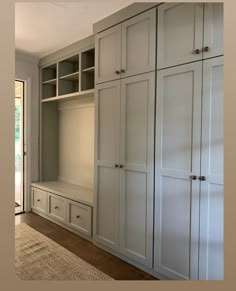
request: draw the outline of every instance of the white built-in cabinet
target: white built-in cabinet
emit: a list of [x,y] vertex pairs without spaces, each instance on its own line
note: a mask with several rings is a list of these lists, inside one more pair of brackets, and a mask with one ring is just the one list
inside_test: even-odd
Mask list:
[[198,61],[202,59],[223,55],[223,3],[170,3],[158,6],[158,18],[157,61],[157,68],[160,69],[194,61]]
[[153,161],[154,157],[154,114],[155,92],[155,72],[145,74],[142,74],[117,81],[104,83],[96,86],[96,140],[95,185],[94,238],[97,242],[116,250],[140,263],[152,267],[153,214],[153,179],[154,165]]
[[223,279],[223,57],[218,57],[200,62],[196,62],[162,70],[157,72],[156,135],[155,200],[155,231],[154,250],[155,254],[154,267],[156,271],[173,279]]
[[95,67],[96,83],[101,83],[126,77],[155,70],[155,60],[156,28],[156,8],[150,10],[121,23],[102,32],[97,34],[95,37],[95,45],[96,49],[95,60]]

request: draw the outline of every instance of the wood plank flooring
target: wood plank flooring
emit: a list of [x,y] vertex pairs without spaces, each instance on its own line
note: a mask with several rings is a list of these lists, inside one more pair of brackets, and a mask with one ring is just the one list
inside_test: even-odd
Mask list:
[[30,212],[21,214],[15,216],[15,224],[25,223],[27,224],[36,230],[50,238],[76,255],[97,268],[110,276],[116,280],[159,280],[150,275],[125,262],[103,250],[97,247],[92,243],[88,241],[42,217],[36,214]]

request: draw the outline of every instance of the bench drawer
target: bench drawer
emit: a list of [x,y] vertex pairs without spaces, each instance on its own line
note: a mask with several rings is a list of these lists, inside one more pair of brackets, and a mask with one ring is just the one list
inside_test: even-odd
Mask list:
[[65,223],[66,221],[66,206],[67,200],[54,194],[48,193],[48,215],[52,217],[53,218]]
[[46,214],[47,204],[47,192],[36,188],[31,188],[32,208],[36,210]]

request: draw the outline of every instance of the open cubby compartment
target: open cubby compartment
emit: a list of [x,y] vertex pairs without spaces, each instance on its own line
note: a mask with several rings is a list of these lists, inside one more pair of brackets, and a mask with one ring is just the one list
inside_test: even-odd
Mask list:
[[78,54],[63,60],[59,62],[59,78],[65,77],[65,79],[68,75],[68,78],[72,77],[74,74],[78,81],[79,63],[79,56]]
[[57,92],[56,91],[56,80],[53,82],[52,82],[45,84],[42,85],[42,99],[46,99],[52,97],[56,97]]
[[57,64],[53,64],[49,66],[42,69],[42,80],[43,84],[45,82],[56,80],[57,76]]
[[58,95],[64,95],[77,92],[79,91],[79,82],[78,78],[75,78],[75,75],[73,79],[72,77],[69,79],[59,79],[59,90]]
[[82,72],[81,79],[81,91],[92,89],[94,88],[94,70],[90,70]]
[[95,58],[95,49],[93,48],[91,49],[90,49],[86,51],[82,52],[81,57],[81,67],[82,71],[87,69],[91,69],[94,70]]

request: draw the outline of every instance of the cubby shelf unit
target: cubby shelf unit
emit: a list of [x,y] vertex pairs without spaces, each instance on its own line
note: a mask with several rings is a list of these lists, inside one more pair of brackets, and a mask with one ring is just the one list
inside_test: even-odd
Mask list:
[[93,47],[86,50],[65,58],[59,60],[54,63],[42,68],[41,73],[42,92],[41,93],[41,102],[46,102],[59,101],[65,99],[80,97],[84,97],[89,96],[94,93],[94,66],[95,62],[94,57],[95,52]]

